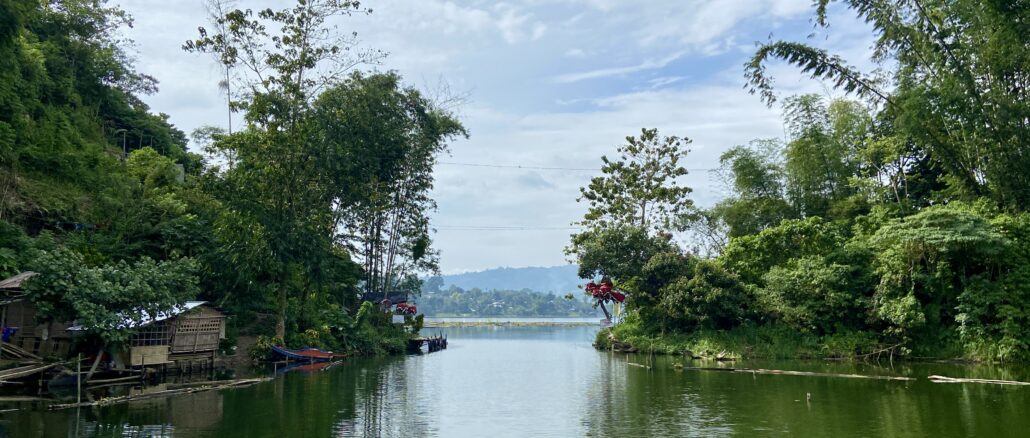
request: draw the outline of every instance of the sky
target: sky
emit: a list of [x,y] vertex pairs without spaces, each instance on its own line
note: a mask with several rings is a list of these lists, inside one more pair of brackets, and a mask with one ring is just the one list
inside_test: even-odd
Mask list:
[[[650,0],[646,2],[607,0],[528,0],[520,1],[368,0],[361,3],[373,11],[335,20],[336,32],[357,32],[360,47],[388,52],[381,63],[361,69],[399,72],[408,84],[434,95],[464,96],[463,103],[454,110],[471,135],[451,143],[435,172],[433,194],[439,207],[432,217],[443,273],[457,273],[498,267],[550,266],[568,263],[562,249],[568,244],[571,224],[581,218],[587,207],[576,201],[580,188],[599,173],[601,155],[613,155],[617,146],[646,127],[693,140],[685,163],[690,172],[681,182],[693,188],[692,198],[697,205],[709,207],[727,195],[724,187],[712,173],[723,150],[755,139],[784,137],[779,107],[768,107],[744,88],[743,64],[754,51],[756,42],[781,39],[803,41],[825,49],[868,71],[873,34],[869,27],[843,9],[832,9],[829,29],[814,28],[812,0]],[[220,69],[209,56],[185,53],[180,47],[208,22],[203,0],[123,0],[119,4],[136,19],[127,36],[134,40],[137,69],[158,78],[160,91],[143,99],[153,111],[170,114],[171,122],[187,133],[203,125],[227,126],[224,98],[218,87]],[[826,85],[799,75],[793,67],[773,62],[769,68],[781,97],[805,92],[837,97]],[[290,5],[287,0],[238,1],[237,7],[258,9]]]

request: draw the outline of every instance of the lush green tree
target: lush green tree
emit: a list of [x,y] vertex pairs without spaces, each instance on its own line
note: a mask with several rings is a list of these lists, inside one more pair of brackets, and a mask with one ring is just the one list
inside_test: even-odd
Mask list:
[[828,254],[843,245],[846,239],[840,227],[817,217],[800,220],[787,220],[775,227],[766,229],[755,235],[743,236],[732,240],[718,260],[727,268],[736,273],[748,283],[761,285],[763,275],[772,268],[785,263],[792,259],[808,256]]
[[[333,37],[326,21],[331,17],[360,11],[357,2],[333,0],[300,1],[292,8],[258,11],[234,9],[217,18],[216,34],[200,27],[200,38],[185,43],[185,50],[214,53],[226,67],[232,68],[241,84],[240,99],[232,101],[233,108],[246,110],[247,128],[218,141],[217,148],[229,151],[238,161],[225,176],[224,206],[233,210],[225,219],[236,218],[245,224],[226,224],[232,231],[256,227],[264,242],[252,248],[268,250],[240,261],[259,263],[263,269],[270,260],[274,265],[271,276],[276,284],[276,337],[285,338],[292,276],[296,270],[310,270],[328,252],[332,229],[326,208],[329,181],[322,167],[324,143],[316,140],[316,124],[310,114],[313,101],[320,91],[333,84],[353,65],[369,59],[363,55],[352,56],[348,48],[354,44],[352,37]],[[254,241],[247,239],[230,244],[238,247]],[[239,233],[228,231],[222,235],[242,237]]]
[[727,151],[720,157],[721,171],[730,181],[734,195],[722,201],[711,210],[712,214],[727,224],[727,236],[734,237],[755,234],[766,228],[779,224],[782,220],[796,217],[785,197],[785,177],[781,158],[782,146],[774,140],[752,142],[749,146],[737,146]]
[[856,103],[842,100],[834,101],[828,108],[820,97],[813,95],[804,95],[788,99],[785,106],[785,119],[790,139],[784,151],[785,159],[784,167],[786,195],[798,217],[820,216],[830,218],[834,217],[836,203],[854,194],[849,179],[858,174],[857,150],[863,146],[868,117]]
[[1002,265],[1000,257],[1011,243],[1003,234],[993,227],[983,214],[960,204],[928,208],[914,215],[892,221],[880,228],[869,242],[876,252],[875,267],[879,280],[874,297],[875,315],[890,325],[888,332],[897,336],[939,336],[942,328],[955,326],[957,309],[962,296],[973,296],[982,294],[997,281]]
[[603,155],[601,171],[605,176],[593,177],[588,186],[580,189],[581,195],[578,201],[586,201],[590,205],[581,224],[589,228],[595,228],[616,225],[632,225],[651,230],[667,230],[674,218],[691,207],[693,202],[687,197],[693,189],[679,185],[677,179],[689,173],[681,162],[689,152],[686,148],[692,140],[675,136],[661,137],[656,129],[642,129],[640,137],[628,136],[625,144],[617,148],[618,159],[613,160]]
[[[746,74],[753,92],[759,92],[768,103],[776,98],[764,63],[770,58],[783,59],[815,77],[829,80],[842,89],[876,100],[883,105],[893,127],[905,142],[912,142],[918,156],[923,153],[944,172],[948,198],[967,198],[989,194],[999,205],[1022,210],[1030,204],[1029,178],[1030,158],[1023,151],[1027,150],[1026,121],[1030,116],[1030,91],[1027,86],[1030,56],[1026,5],[1020,2],[963,0],[959,1],[927,0],[900,2],[878,2],[842,0],[845,5],[873,26],[878,35],[874,57],[890,68],[890,88],[868,78],[840,58],[805,44],[780,41],[762,45],[747,66]],[[819,0],[817,22],[826,27],[828,0]]]
[[656,254],[675,250],[674,246],[669,240],[667,235],[652,237],[644,227],[629,225],[624,225],[584,231],[573,236],[572,245],[565,251],[577,260],[580,278],[594,278],[599,275],[609,277],[614,281],[628,281],[639,275],[645,264]]
[[826,256],[813,255],[790,260],[781,265],[772,267],[762,278],[766,286],[759,291],[761,307],[795,329],[824,335],[853,330],[865,329],[870,318],[871,298],[873,287],[869,260],[862,258],[845,261]]
[[467,135],[465,130],[453,116],[435,105],[415,89],[403,86],[399,75],[391,73],[369,75],[354,73],[345,81],[321,94],[314,105],[314,118],[317,125],[316,141],[324,143],[320,159],[326,168],[333,225],[330,230],[335,240],[356,250],[364,269],[366,291],[386,293],[418,275],[436,272],[438,255],[431,248],[429,215],[437,206],[429,194],[434,182],[433,169],[437,156],[446,150],[447,142],[455,137]]
[[80,254],[64,249],[39,252],[28,267],[39,273],[24,285],[29,298],[38,309],[38,317],[43,321],[75,321],[90,333],[97,336],[107,345],[124,343],[132,333],[131,326],[150,319],[162,312],[167,312],[197,295],[198,287],[195,262],[189,258],[159,262],[144,257],[133,263],[121,262],[91,268]]

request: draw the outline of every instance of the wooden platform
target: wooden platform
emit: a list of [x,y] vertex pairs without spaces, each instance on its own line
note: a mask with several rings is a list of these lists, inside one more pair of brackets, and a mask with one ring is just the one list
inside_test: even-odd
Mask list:
[[419,337],[409,340],[408,347],[409,351],[414,352],[418,352],[422,351],[422,346],[425,345],[430,353],[445,349],[447,348],[448,341],[446,337],[439,335],[435,336],[425,337]]

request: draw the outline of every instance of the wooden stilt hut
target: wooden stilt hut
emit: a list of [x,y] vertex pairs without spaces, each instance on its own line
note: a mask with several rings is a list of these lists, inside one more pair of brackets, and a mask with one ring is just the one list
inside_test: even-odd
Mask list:
[[2,344],[11,345],[37,356],[50,356],[65,357],[70,351],[72,340],[66,329],[71,324],[67,322],[52,322],[44,324],[40,324],[36,321],[37,309],[35,305],[28,300],[22,287],[26,281],[37,275],[37,272],[27,271],[0,281],[0,330],[3,330],[3,335],[0,339],[0,351],[4,351]]
[[[129,340],[129,349],[117,357],[117,362],[126,367],[161,366],[181,361],[190,361],[200,358],[213,360],[218,348],[220,340],[225,338],[226,316],[220,311],[204,301],[189,301],[180,306],[139,322],[140,318],[126,318],[125,327],[136,330]],[[69,331],[85,331],[84,327],[74,326]]]

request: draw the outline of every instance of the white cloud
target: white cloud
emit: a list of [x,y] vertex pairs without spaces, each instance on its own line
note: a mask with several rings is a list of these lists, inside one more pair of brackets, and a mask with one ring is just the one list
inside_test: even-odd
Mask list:
[[502,3],[495,7],[499,14],[496,20],[496,25],[504,39],[509,44],[515,44],[527,40],[536,40],[543,36],[546,30],[546,25],[538,21],[533,20],[532,14],[523,12],[508,4]]
[[611,67],[582,72],[563,74],[555,77],[554,81],[558,83],[572,83],[590,79],[595,79],[609,77],[616,77],[639,72],[663,68],[684,55],[684,52],[678,52],[659,59],[649,59],[635,65],[620,67]]
[[579,48],[572,48],[567,50],[564,54],[565,57],[574,58],[581,58],[586,56],[587,54],[585,51]]
[[[806,34],[810,0],[678,0],[638,2],[615,0],[532,0],[497,3],[485,0],[392,0],[373,4],[374,14],[343,18],[338,23],[342,32],[358,31],[365,47],[381,49],[391,53],[379,69],[397,69],[413,84],[444,78],[455,90],[475,90],[462,118],[473,137],[453,144],[453,156],[444,161],[531,165],[547,167],[598,168],[600,157],[644,127],[657,127],[664,134],[693,138],[689,168],[712,168],[725,148],[759,137],[782,136],[778,110],[767,108],[743,90],[741,64],[753,49],[749,41],[764,38],[771,31]],[[440,165],[435,192],[440,208],[433,222],[438,225],[509,225],[534,227],[562,227],[580,218],[585,207],[575,202],[579,187],[589,182],[591,172],[496,169]],[[130,34],[139,42],[140,70],[161,79],[161,92],[144,100],[155,110],[171,114],[172,121],[187,132],[206,123],[225,124],[224,102],[217,89],[220,71],[209,57],[184,53],[180,47],[206,20],[201,1],[165,2],[125,0],[122,5],[138,19]],[[436,241],[446,271],[562,263],[569,230],[439,232]],[[815,41],[861,66],[871,38],[866,25],[835,15],[829,38]],[[773,62],[770,67],[782,95],[803,91],[822,92],[820,84],[799,77],[794,68]],[[696,171],[685,178],[699,204],[710,205],[723,195],[705,172]],[[267,6],[256,1],[240,1],[243,7]],[[282,7],[292,0],[273,0]]]

